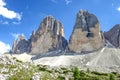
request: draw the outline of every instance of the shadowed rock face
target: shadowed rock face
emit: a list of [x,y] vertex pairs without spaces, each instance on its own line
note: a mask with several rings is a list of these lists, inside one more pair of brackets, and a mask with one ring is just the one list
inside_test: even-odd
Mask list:
[[111,44],[117,48],[120,48],[120,24],[115,25],[112,29],[111,29],[107,32],[104,33],[104,35],[105,39],[109,41]]
[[83,51],[84,53],[84,51],[87,52],[96,50],[103,47],[104,45],[103,39],[101,34],[99,22],[95,15],[91,14],[86,11],[82,11],[82,10],[78,12],[76,22],[74,28],[74,29],[70,38],[69,44],[68,45],[69,51],[77,52],[79,53]]
[[15,40],[13,44],[12,51],[12,53],[18,54],[26,52],[28,52],[29,41],[27,40],[26,39],[24,35],[23,34],[19,36],[18,40]]

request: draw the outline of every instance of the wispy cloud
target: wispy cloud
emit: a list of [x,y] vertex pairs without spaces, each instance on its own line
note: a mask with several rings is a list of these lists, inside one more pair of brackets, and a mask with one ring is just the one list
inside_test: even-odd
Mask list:
[[[69,4],[72,3],[72,0],[63,0],[66,3],[67,6]],[[54,2],[54,3],[58,3],[60,0],[51,0],[52,2]],[[61,1],[63,1],[61,0]]]
[[114,3],[112,3],[112,6],[114,6]]
[[0,23],[3,24],[8,25],[10,23],[8,21],[4,21],[0,20]]
[[26,9],[29,9],[29,6],[27,4]]
[[18,39],[18,37],[22,34],[18,33],[11,33],[11,35],[15,38],[13,39]]
[[66,4],[67,5],[73,2],[71,1],[73,0],[65,0]]
[[0,54],[2,54],[9,51],[11,49],[10,45],[5,43],[1,41],[0,42]]
[[119,11],[120,13],[120,5],[117,9],[117,11]]
[[22,16],[21,14],[16,12],[12,10],[10,10],[4,6],[6,6],[6,2],[5,4],[4,0],[0,0],[0,15],[6,18],[11,19],[16,19],[20,21]]
[[13,24],[17,25],[21,23],[20,21],[18,22],[14,22],[16,21],[12,22]]
[[2,20],[0,20],[0,24],[6,25],[11,24],[18,25],[22,23],[19,21],[15,21],[11,22]]
[[57,0],[50,0],[54,3],[57,3]]
[[6,24],[6,25],[10,23],[7,21],[6,21],[1,24]]

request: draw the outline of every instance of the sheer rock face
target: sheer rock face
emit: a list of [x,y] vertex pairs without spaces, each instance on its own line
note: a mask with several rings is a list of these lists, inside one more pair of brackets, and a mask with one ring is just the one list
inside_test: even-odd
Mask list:
[[41,22],[40,26],[37,31],[32,33],[32,35],[30,39],[30,43],[31,41],[29,48],[28,46],[28,51],[32,54],[37,54],[44,53],[55,50],[63,50],[65,49],[67,45],[67,41],[64,37],[64,30],[62,24],[58,21],[53,18],[54,17],[49,16],[47,17]]
[[99,22],[95,15],[91,14],[86,11],[82,11],[81,9],[77,15],[76,23],[75,24],[74,29],[70,38],[70,40],[68,46],[69,51],[77,52],[78,53],[83,52],[87,52],[96,50],[103,47],[104,45],[102,34],[101,34]]
[[14,40],[14,41],[12,49],[12,53],[18,54],[26,52],[28,52],[29,41],[27,40],[26,39],[24,35],[23,34],[19,36],[18,40]]
[[119,48],[120,48],[120,24],[115,25],[112,29],[111,28],[108,32],[104,32],[104,35],[105,39],[109,41],[114,47]]
[[55,50],[63,50],[65,49],[67,45],[67,41],[64,37],[64,30],[61,23],[53,18],[54,17],[49,16],[47,17],[41,22],[40,26],[36,32],[33,31],[30,39],[28,40],[26,40],[24,36],[19,36],[21,37],[17,40],[19,41],[14,41],[13,47],[12,50],[13,53],[20,53],[27,52],[33,54],[39,54],[44,53]]

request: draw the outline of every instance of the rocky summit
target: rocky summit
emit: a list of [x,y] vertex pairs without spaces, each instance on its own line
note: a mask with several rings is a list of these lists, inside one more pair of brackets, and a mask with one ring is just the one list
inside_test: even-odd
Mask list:
[[87,52],[97,50],[103,47],[104,45],[103,37],[100,29],[100,25],[98,20],[96,16],[92,14],[87,11],[80,10],[77,15],[76,22],[74,28],[74,29],[70,38],[69,44],[68,45],[69,51],[77,52],[78,53],[83,52]]
[[80,10],[77,15],[76,22],[68,44],[67,41],[64,36],[64,30],[62,25],[60,21],[56,20],[51,16],[48,16],[44,18],[42,22],[41,22],[39,27],[37,31],[35,32],[33,31],[31,36],[30,39],[26,40],[25,37],[21,36],[19,38],[17,42],[15,39],[12,51],[14,53],[22,53],[26,52],[32,54],[41,54],[46,53],[52,51],[62,50],[62,51],[66,50],[79,53],[84,52],[91,52],[99,49],[103,47],[104,47],[104,41],[103,37],[102,32],[100,29],[100,25],[98,20],[96,16],[88,12],[89,11]]
[[31,36],[29,40],[27,40],[22,36],[19,37],[20,39],[19,38],[17,42],[15,39],[13,46],[12,51],[14,53],[22,53],[27,52],[33,54],[37,54],[46,53],[50,51],[57,50],[63,50],[65,49],[67,45],[67,41],[64,37],[64,30],[62,25],[61,22],[60,23],[57,19],[56,21],[52,16],[48,16],[44,18],[40,25],[40,26],[36,32],[33,31]]
[[104,32],[104,36],[106,40],[110,42],[114,47],[119,48],[120,48],[120,24],[118,24],[113,27],[113,28],[106,32]]
[[33,54],[40,53],[44,53],[55,50],[60,50],[58,49],[63,50],[65,49],[67,45],[67,41],[64,37],[64,30],[62,25],[61,22],[60,23],[57,19],[56,21],[52,16],[47,16],[41,23],[39,28],[35,33],[35,34],[33,33],[31,37],[31,45],[29,46],[30,48],[30,52]]
[[24,35],[24,34],[22,34],[22,36],[21,34],[17,40],[14,40],[13,46],[12,49],[12,53],[18,54],[21,53],[28,52],[28,47],[30,43],[28,39],[27,41]]

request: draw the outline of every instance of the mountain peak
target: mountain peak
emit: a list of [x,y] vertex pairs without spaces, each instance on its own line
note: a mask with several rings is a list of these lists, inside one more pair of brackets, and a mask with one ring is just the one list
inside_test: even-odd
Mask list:
[[55,19],[53,18],[55,17],[50,16],[46,16],[48,17],[45,17],[41,23],[39,29],[35,32],[38,34],[42,34],[46,32],[51,32],[49,31],[54,32],[55,35],[60,35],[64,37],[64,30],[62,25],[61,22]]
[[[55,19],[53,18],[55,17],[49,16],[48,16],[44,18],[42,22],[41,22],[39,27],[36,32],[34,31],[33,31],[31,36],[29,40],[28,41],[26,40],[24,35],[21,35],[19,40],[18,43],[14,44],[13,47],[14,45],[13,49],[14,51],[12,52],[16,53],[19,53],[17,52],[18,50],[19,52],[20,53],[25,52],[27,52],[33,54],[39,54],[44,53],[55,50],[62,50],[66,49],[67,44],[67,40],[64,37],[64,30],[63,26],[60,21],[59,21]],[[22,51],[21,51],[23,48],[23,47],[26,49]],[[23,46],[21,46],[22,44]]]
[[26,39],[25,35],[23,34],[21,34],[18,38],[18,42],[24,39]]
[[104,33],[105,39],[109,41],[111,44],[117,48],[120,48],[120,24],[116,24],[113,28],[108,31]]
[[96,16],[88,12],[89,11],[80,10],[77,14],[76,21],[73,32],[70,38],[69,44],[68,46],[70,51],[76,52],[80,53],[81,52],[85,52],[83,51],[87,52],[96,50],[101,48],[105,45],[104,44],[100,28],[99,22]]

